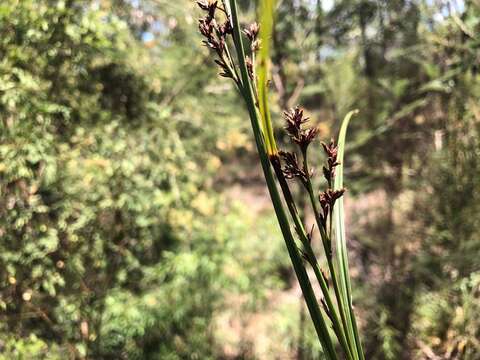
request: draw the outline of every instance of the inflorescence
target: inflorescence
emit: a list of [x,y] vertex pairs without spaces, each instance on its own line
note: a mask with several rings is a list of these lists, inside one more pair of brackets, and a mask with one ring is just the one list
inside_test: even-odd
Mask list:
[[[236,66],[230,53],[228,47],[228,39],[233,36],[233,30],[231,20],[226,10],[219,5],[217,0],[198,0],[197,4],[200,9],[204,11],[205,16],[198,21],[199,29],[204,38],[203,44],[214,51],[218,57],[214,61],[221,68],[220,76],[233,79],[239,86],[241,82],[237,72]],[[251,53],[253,54],[259,50],[260,46],[260,41],[258,37],[260,26],[256,23],[251,23],[243,32],[250,42]],[[249,76],[254,81],[254,62],[251,57],[246,56],[245,60],[247,65]],[[219,10],[223,15],[217,16]],[[220,16],[224,19],[219,20]]]
[[[203,43],[217,54],[215,62],[221,69],[220,76],[231,78],[240,86],[241,82],[237,72],[236,66],[228,49],[229,37],[234,36],[230,18],[226,10],[220,6],[218,0],[197,0],[198,7],[206,14],[203,18],[199,19],[199,29],[204,38]],[[298,146],[303,158],[303,164],[301,164],[295,152],[280,151],[279,154],[283,164],[281,172],[287,180],[298,179],[307,189],[311,184],[311,179],[315,173],[307,165],[307,151],[310,144],[315,140],[319,132],[317,127],[305,127],[310,118],[304,116],[304,110],[297,107],[284,112],[284,116],[286,124],[285,129],[293,143]],[[315,215],[319,217],[322,227],[327,231],[327,219],[331,214],[335,203],[344,193],[346,189],[333,190],[333,182],[335,175],[335,169],[339,164],[337,157],[338,148],[332,139],[328,144],[321,142],[327,158],[326,162],[323,168],[323,175],[328,185],[327,189],[319,193],[318,200],[320,204],[321,212]],[[252,23],[244,29],[243,33],[250,42],[251,56],[246,56],[245,61],[250,78],[255,84],[255,66],[254,55],[260,48],[259,32],[261,27],[256,23]],[[223,14],[223,20],[219,22],[217,14],[218,10]],[[276,157],[271,159],[275,166],[279,163],[280,159]]]

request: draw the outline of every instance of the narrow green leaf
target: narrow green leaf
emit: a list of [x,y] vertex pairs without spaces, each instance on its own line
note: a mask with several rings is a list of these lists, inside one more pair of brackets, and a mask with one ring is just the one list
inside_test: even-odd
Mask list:
[[[346,314],[348,326],[346,330],[355,340],[355,346],[360,359],[364,359],[363,351],[353,310],[351,292],[351,288],[348,257],[345,232],[344,209],[343,197],[336,201],[334,211],[334,215],[336,239],[336,253],[339,273],[340,291],[345,304],[347,304]],[[338,153],[337,158],[340,163],[336,170],[336,174],[334,184],[334,189],[337,190],[343,188],[343,167],[346,136],[348,125],[353,115],[357,114],[359,110],[355,110],[348,113],[343,120],[340,130],[338,140]]]
[[270,49],[274,23],[274,16],[276,0],[261,0],[259,3],[260,27],[260,34],[261,46],[259,54],[258,73],[258,87],[259,107],[261,116],[262,130],[264,135],[268,153],[270,155],[277,153],[277,149],[273,131],[270,111],[268,103],[268,81],[270,66]]

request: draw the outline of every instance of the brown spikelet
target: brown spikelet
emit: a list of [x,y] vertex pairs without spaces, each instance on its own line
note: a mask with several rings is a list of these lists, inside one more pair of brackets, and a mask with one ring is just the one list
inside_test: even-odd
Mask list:
[[318,134],[318,129],[315,127],[304,129],[303,126],[310,118],[304,117],[304,111],[298,107],[297,107],[283,113],[286,121],[285,129],[294,143],[298,144],[303,151],[305,151],[310,143],[313,141]]

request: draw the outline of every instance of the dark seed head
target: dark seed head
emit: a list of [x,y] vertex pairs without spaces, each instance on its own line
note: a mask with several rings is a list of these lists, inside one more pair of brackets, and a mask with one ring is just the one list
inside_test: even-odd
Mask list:
[[259,25],[255,22],[248,26],[248,28],[244,29],[244,33],[251,42],[252,42],[257,38],[259,31],[260,28]]
[[284,112],[284,116],[287,124],[285,128],[291,138],[293,142],[297,143],[302,149],[304,152],[308,146],[315,138],[318,134],[318,130],[316,127],[305,129],[302,128],[302,125],[310,119],[304,116],[303,110],[298,107],[294,108],[289,111]]
[[322,142],[322,146],[327,156],[327,157],[332,158],[335,160],[336,160],[338,151],[338,147],[337,146],[336,147],[333,139],[332,138],[329,144]]
[[328,145],[322,141],[322,146],[327,156],[327,166],[323,168],[324,177],[328,181],[330,188],[335,175],[335,167],[341,164],[337,160],[338,148],[335,144],[333,138]]
[[208,13],[207,17],[211,19],[215,18],[215,13],[217,8],[218,2],[217,0],[197,0],[197,4],[201,10],[208,12]]
[[231,25],[230,21],[227,20],[226,22],[219,26],[219,30],[220,36],[225,36],[233,33],[233,29]]
[[213,36],[213,34],[214,26],[212,21],[206,18],[204,19],[200,19],[199,22],[199,30],[202,35],[208,38],[212,36]]
[[321,208],[322,208],[323,214],[322,218],[323,226],[326,227],[326,221],[328,217],[331,213],[337,199],[338,199],[345,193],[346,189],[345,188],[337,190],[327,189],[327,190],[319,194],[319,200]]
[[282,158],[285,164],[282,170],[284,174],[287,179],[291,179],[298,178],[305,184],[308,180],[308,176],[305,172],[300,166],[298,162],[296,154],[291,152],[280,151],[280,155]]
[[208,11],[209,7],[209,1],[205,0],[198,0],[197,3],[197,4],[201,10]]

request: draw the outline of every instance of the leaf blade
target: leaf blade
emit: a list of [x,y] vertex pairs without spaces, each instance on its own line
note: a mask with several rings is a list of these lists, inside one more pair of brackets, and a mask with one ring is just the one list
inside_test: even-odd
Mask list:
[[[349,328],[347,330],[355,340],[355,346],[360,359],[364,359],[363,350],[359,336],[355,316],[353,312],[353,308],[351,292],[351,285],[349,271],[349,265],[347,248],[345,231],[344,210],[343,196],[335,203],[334,214],[334,222],[336,238],[336,252],[339,276],[340,280],[340,291],[344,301],[348,308],[345,315],[347,316]],[[357,114],[359,110],[353,110],[346,115],[342,123],[337,141],[338,147],[338,152],[337,159],[340,164],[337,168],[334,183],[334,190],[339,190],[343,188],[343,170],[346,136],[349,123],[353,116]]]
[[262,128],[264,135],[268,154],[272,155],[277,153],[277,149],[273,131],[273,127],[271,117],[268,101],[268,79],[270,67],[270,52],[271,40],[273,32],[276,0],[261,0],[259,4],[260,24],[260,33],[261,47],[259,51],[258,76],[258,86],[259,106],[262,124]]

